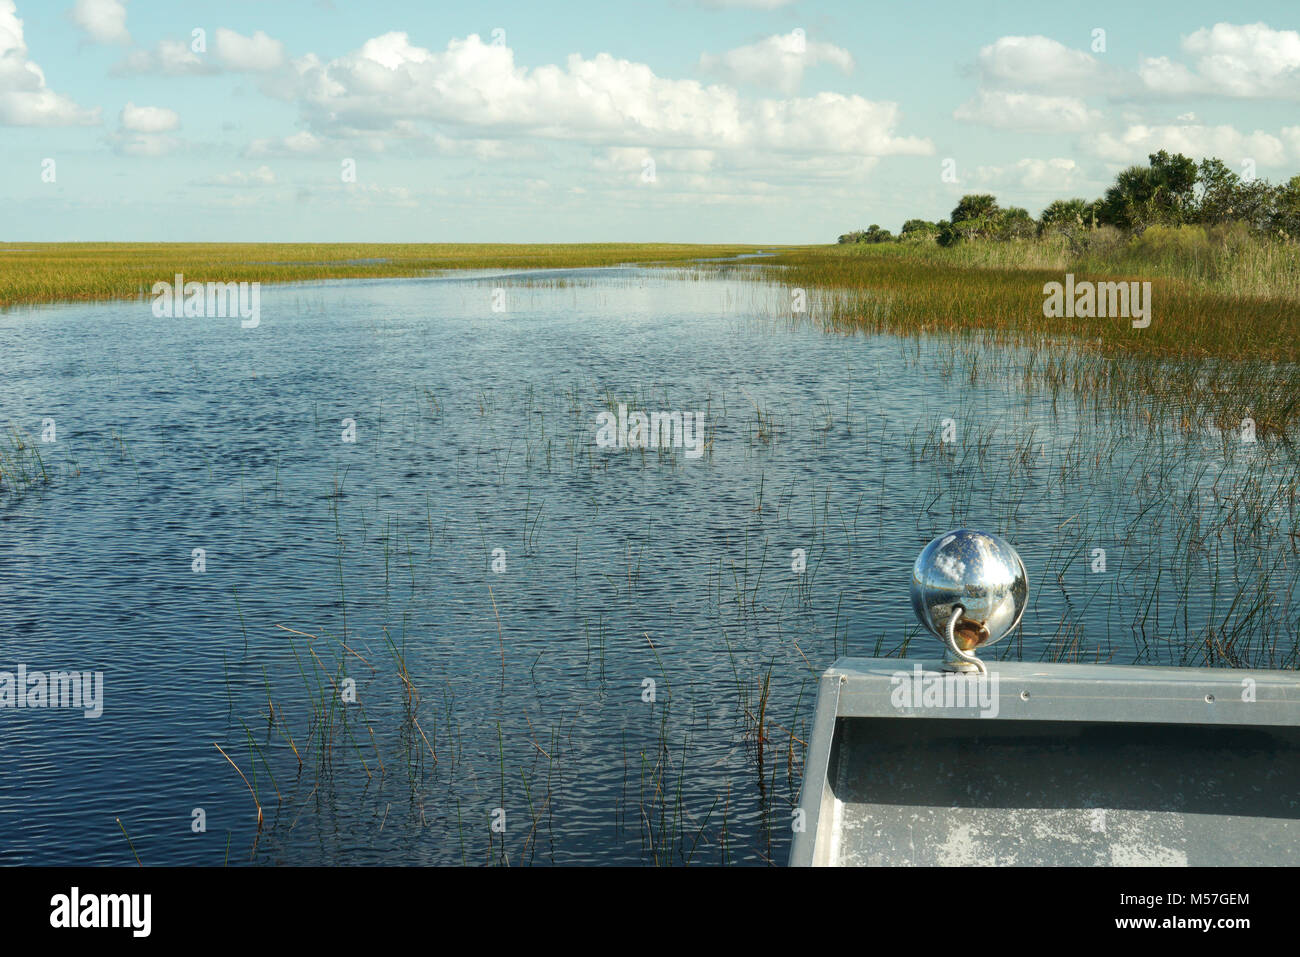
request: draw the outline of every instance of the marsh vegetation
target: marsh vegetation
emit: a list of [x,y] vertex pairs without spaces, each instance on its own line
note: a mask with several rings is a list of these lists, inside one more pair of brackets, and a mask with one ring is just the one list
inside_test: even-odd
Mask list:
[[[20,429],[57,419],[59,442],[38,447],[49,479],[3,506],[10,551],[24,562],[0,601],[15,629],[11,654],[103,667],[109,704],[98,724],[22,720],[8,798],[32,808],[61,792],[104,826],[74,840],[35,810],[13,846],[42,848],[43,859],[160,863],[779,863],[785,861],[818,675],[838,654],[933,657],[938,646],[918,630],[905,597],[909,565],[924,542],[954,525],[986,527],[1014,541],[1032,572],[1031,603],[1020,631],[992,652],[1020,659],[1296,669],[1300,535],[1294,452],[1281,426],[1247,441],[1238,423],[1217,427],[1212,394],[1152,396],[1173,361],[1206,376],[1206,359],[1109,354],[1090,337],[865,323],[852,318],[872,289],[812,281],[809,312],[792,314],[790,290],[822,262],[806,251],[775,267],[719,263],[703,266],[268,287],[257,347],[235,327],[142,321],[147,303],[60,307],[0,316],[11,368],[0,395]],[[708,435],[698,460],[675,448],[598,448],[598,416],[620,408],[703,411]],[[46,775],[38,755],[93,753],[116,741],[82,778]],[[1220,358],[1221,374],[1250,400],[1257,373]],[[890,252],[835,250],[858,267],[890,269]],[[191,834],[190,810],[205,807],[209,830]],[[504,281],[508,310],[494,314],[491,293]],[[193,548],[207,549],[206,572],[192,571]],[[341,438],[343,419],[356,421],[355,443]],[[964,276],[998,271],[951,263]]]

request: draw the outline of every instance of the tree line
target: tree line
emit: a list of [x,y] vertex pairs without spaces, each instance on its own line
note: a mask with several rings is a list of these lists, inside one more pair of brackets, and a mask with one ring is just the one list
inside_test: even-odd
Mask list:
[[1218,158],[1204,158],[1199,165],[1187,156],[1160,151],[1149,155],[1148,166],[1132,166],[1120,172],[1101,198],[1091,201],[1080,198],[1055,200],[1046,206],[1036,221],[1024,207],[1000,207],[992,194],[969,194],[962,197],[948,219],[935,222],[919,219],[907,219],[897,236],[876,224],[839,236],[838,243],[930,242],[949,247],[963,241],[1028,239],[1050,233],[1070,233],[1107,226],[1139,234],[1150,226],[1215,225],[1239,221],[1258,234],[1286,240],[1300,240],[1300,174],[1280,186],[1258,178],[1241,178]]

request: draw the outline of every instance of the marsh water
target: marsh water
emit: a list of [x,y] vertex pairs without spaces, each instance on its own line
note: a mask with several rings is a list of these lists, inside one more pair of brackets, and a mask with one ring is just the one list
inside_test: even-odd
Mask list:
[[[357,864],[785,863],[818,673],[840,654],[935,658],[939,643],[918,631],[907,598],[910,564],[927,540],[955,526],[987,528],[1014,542],[1030,571],[1031,601],[1019,633],[988,650],[989,657],[1296,668],[1297,553],[1294,461],[1271,442],[1132,420],[1070,394],[1027,388],[1018,372],[1029,354],[978,340],[833,335],[790,308],[791,292],[732,267],[700,271],[621,268],[265,286],[257,329],[230,319],[154,319],[148,302],[43,307],[0,314],[0,419],[39,452],[49,481],[0,491],[0,670],[103,672],[102,716],[70,708],[0,708],[0,863]],[[597,443],[598,414],[700,412],[707,438],[698,458],[685,448],[615,449]]]

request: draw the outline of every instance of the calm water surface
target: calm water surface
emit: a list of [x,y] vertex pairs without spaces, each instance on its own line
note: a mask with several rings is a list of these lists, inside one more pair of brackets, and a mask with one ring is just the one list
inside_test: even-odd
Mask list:
[[[1235,451],[1217,437],[1138,428],[1063,396],[1026,394],[1012,374],[966,374],[970,355],[1014,369],[1017,357],[973,343],[834,336],[782,318],[789,291],[728,276],[610,269],[264,287],[259,329],[223,319],[155,320],[147,302],[60,306],[0,314],[0,416],[37,441],[43,417],[56,419],[57,442],[39,445],[51,482],[0,502],[0,669],[103,671],[104,715],[93,721],[72,710],[0,709],[0,862],[131,864],[124,827],[144,863],[784,863],[818,672],[841,653],[934,657],[939,643],[918,635],[905,592],[912,558],[932,536],[964,523],[1001,532],[1019,547],[1031,574],[1031,602],[1021,634],[992,649],[992,656],[1295,667],[1296,502],[1275,494],[1295,467],[1263,443]],[[702,458],[596,447],[596,414],[625,402],[631,410],[704,412],[711,446]],[[1249,650],[1249,661],[1214,660],[1214,642]],[[493,312],[493,288],[505,288],[505,312]]]

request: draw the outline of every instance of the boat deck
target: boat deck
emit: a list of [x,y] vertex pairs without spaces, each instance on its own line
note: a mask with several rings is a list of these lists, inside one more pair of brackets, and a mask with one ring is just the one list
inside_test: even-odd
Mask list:
[[936,664],[902,659],[841,659],[822,677],[801,805],[804,831],[795,830],[792,865],[1225,865],[1300,863],[1300,676],[1293,672],[993,662],[982,695],[974,677],[944,676]]

